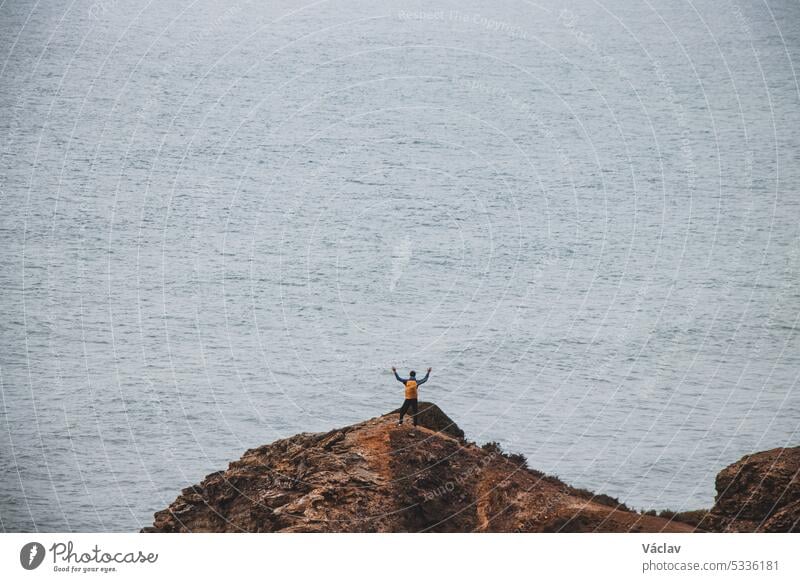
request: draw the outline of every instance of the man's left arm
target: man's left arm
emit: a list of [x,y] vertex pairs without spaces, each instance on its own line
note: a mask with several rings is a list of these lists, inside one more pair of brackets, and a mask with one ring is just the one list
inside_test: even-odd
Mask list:
[[424,378],[422,378],[419,382],[418,380],[418,385],[425,383],[428,379],[431,371],[431,368],[429,368]]

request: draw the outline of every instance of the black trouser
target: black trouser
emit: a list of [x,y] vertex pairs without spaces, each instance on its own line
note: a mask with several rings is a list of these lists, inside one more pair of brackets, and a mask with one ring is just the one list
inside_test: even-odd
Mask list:
[[413,426],[417,426],[418,401],[415,397],[414,399],[405,399],[402,406],[400,410],[400,417],[399,421],[402,422],[404,416],[408,410],[409,407],[411,407],[412,411]]

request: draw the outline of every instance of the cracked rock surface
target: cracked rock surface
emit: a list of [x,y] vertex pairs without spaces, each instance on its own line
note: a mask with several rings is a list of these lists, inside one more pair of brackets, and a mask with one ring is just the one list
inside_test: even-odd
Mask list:
[[[434,404],[421,402],[418,428],[397,425],[397,411],[325,433],[303,433],[249,450],[225,470],[211,473],[201,483],[185,489],[169,507],[155,514],[154,524],[144,532],[662,532],[694,532],[694,525],[631,511],[611,498],[570,487],[559,480],[526,467],[522,457],[506,454],[490,444],[480,447],[466,440],[462,430]],[[780,508],[791,508],[797,516],[796,465],[780,474],[794,480],[795,487]],[[744,516],[762,516],[769,502],[759,497],[747,502]],[[741,499],[727,496],[717,505],[729,512],[740,506]],[[776,524],[792,520],[770,509]],[[716,529],[710,520],[702,529]],[[741,487],[751,487],[750,481],[742,481]]]

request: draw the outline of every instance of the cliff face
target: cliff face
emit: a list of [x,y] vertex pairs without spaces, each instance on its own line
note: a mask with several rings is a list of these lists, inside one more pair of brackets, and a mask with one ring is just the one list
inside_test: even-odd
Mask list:
[[420,402],[420,427],[413,433],[408,421],[398,428],[396,412],[327,433],[304,433],[250,450],[224,470],[207,476],[200,484],[183,490],[170,507],[155,514],[154,526],[142,530],[149,532],[541,532],[592,532],[691,532],[694,526],[629,511],[608,498],[573,489],[556,479],[526,468],[522,457],[507,456],[494,446],[479,447],[464,440],[462,431],[435,405]]
[[715,481],[717,495],[714,507],[697,521],[698,527],[711,531],[766,532],[800,532],[800,447],[774,449],[746,456],[721,471]]

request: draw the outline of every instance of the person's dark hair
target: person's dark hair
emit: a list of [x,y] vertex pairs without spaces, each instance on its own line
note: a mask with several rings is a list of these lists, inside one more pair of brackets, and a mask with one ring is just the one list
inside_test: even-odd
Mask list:
[[417,376],[416,375],[416,372],[413,370],[410,371],[410,376],[413,377]]

